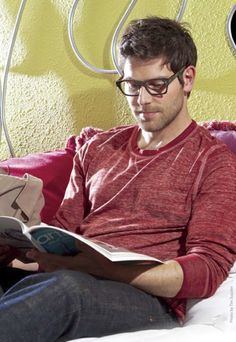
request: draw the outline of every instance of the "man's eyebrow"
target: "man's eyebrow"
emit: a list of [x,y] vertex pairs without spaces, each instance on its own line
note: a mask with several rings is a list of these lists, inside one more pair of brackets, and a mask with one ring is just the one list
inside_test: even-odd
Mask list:
[[132,78],[132,77],[123,78],[122,81],[127,81],[142,82],[146,82],[154,80],[166,80],[170,77],[164,76],[159,76],[161,77],[157,77],[144,80],[140,81],[142,80],[137,80]]

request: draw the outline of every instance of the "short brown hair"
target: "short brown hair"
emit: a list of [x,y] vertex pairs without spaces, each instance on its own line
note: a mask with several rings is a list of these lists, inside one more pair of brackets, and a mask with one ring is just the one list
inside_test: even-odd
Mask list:
[[188,26],[171,19],[152,16],[147,18],[131,21],[130,23],[124,32],[121,39],[120,48],[121,66],[122,68],[122,59],[123,60],[129,57],[133,57],[144,60],[147,59],[158,58],[160,57],[164,59],[164,64],[169,64],[173,72],[179,71],[182,67],[191,65],[195,66],[197,62],[197,49],[189,31],[186,26]]

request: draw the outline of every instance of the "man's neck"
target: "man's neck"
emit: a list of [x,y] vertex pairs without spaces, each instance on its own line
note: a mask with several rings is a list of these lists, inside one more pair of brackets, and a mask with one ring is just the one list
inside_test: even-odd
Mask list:
[[167,126],[167,127],[162,130],[158,131],[150,132],[144,131],[141,127],[141,130],[138,139],[138,146],[140,149],[147,150],[157,150],[162,147],[166,145],[176,138],[191,124],[192,120],[189,115],[186,119],[179,124],[176,122]]

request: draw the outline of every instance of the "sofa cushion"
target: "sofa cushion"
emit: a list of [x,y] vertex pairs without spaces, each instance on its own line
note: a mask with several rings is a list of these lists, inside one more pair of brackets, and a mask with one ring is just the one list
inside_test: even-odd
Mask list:
[[73,159],[76,152],[82,145],[96,134],[102,131],[101,129],[90,127],[84,127],[79,136],[70,136],[67,141],[65,149],[62,149],[53,151],[30,154],[26,156],[18,158],[11,158],[4,161],[0,161],[0,172],[4,172],[13,176],[21,177],[26,173],[30,174],[43,180],[43,193],[45,201],[45,205],[41,212],[41,220],[46,223],[49,223],[55,214],[64,196],[65,190],[68,183],[73,163]]
[[214,120],[212,121],[203,123],[204,127],[209,130],[210,134],[221,140],[236,154],[236,121],[218,121]]
[[43,180],[43,193],[45,201],[45,204],[41,212],[41,218],[43,222],[49,223],[59,206],[63,197],[68,182],[72,167],[73,159],[76,150],[68,146],[73,143],[71,138],[68,145],[65,149],[39,153],[30,154],[26,156],[18,158],[13,158],[0,162],[0,168],[6,171],[7,174],[14,176],[21,177],[26,173],[28,173]]

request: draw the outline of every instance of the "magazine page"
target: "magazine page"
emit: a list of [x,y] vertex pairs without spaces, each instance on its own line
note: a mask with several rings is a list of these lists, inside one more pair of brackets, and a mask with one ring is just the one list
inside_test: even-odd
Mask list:
[[48,226],[41,225],[40,227],[31,227],[28,231],[31,236],[31,240],[33,244],[41,246],[46,252],[62,255],[76,255],[79,251],[76,242],[76,239],[88,245],[92,248],[106,257],[110,260],[116,262],[145,261],[162,263],[161,261],[153,257],[137,253],[131,252],[123,248],[113,246],[100,241],[95,240],[86,238],[82,236],[56,227]]
[[32,242],[37,248],[45,251],[49,253],[61,255],[73,255],[78,254],[79,250],[76,245],[76,241],[75,237],[65,230],[56,227],[41,225],[42,226],[32,227],[28,229],[28,235]]
[[162,261],[153,257],[138,253],[134,252],[132,252],[126,249],[121,247],[117,247],[100,241],[94,240],[89,240],[89,245],[112,261],[115,262],[130,262],[134,261],[139,262],[153,262],[162,263]]
[[22,232],[22,228],[24,231],[24,225],[21,221],[16,218],[7,216],[0,216],[0,245],[7,245],[15,247],[19,249],[23,252],[29,249],[30,248],[32,248],[32,244],[28,239]]

